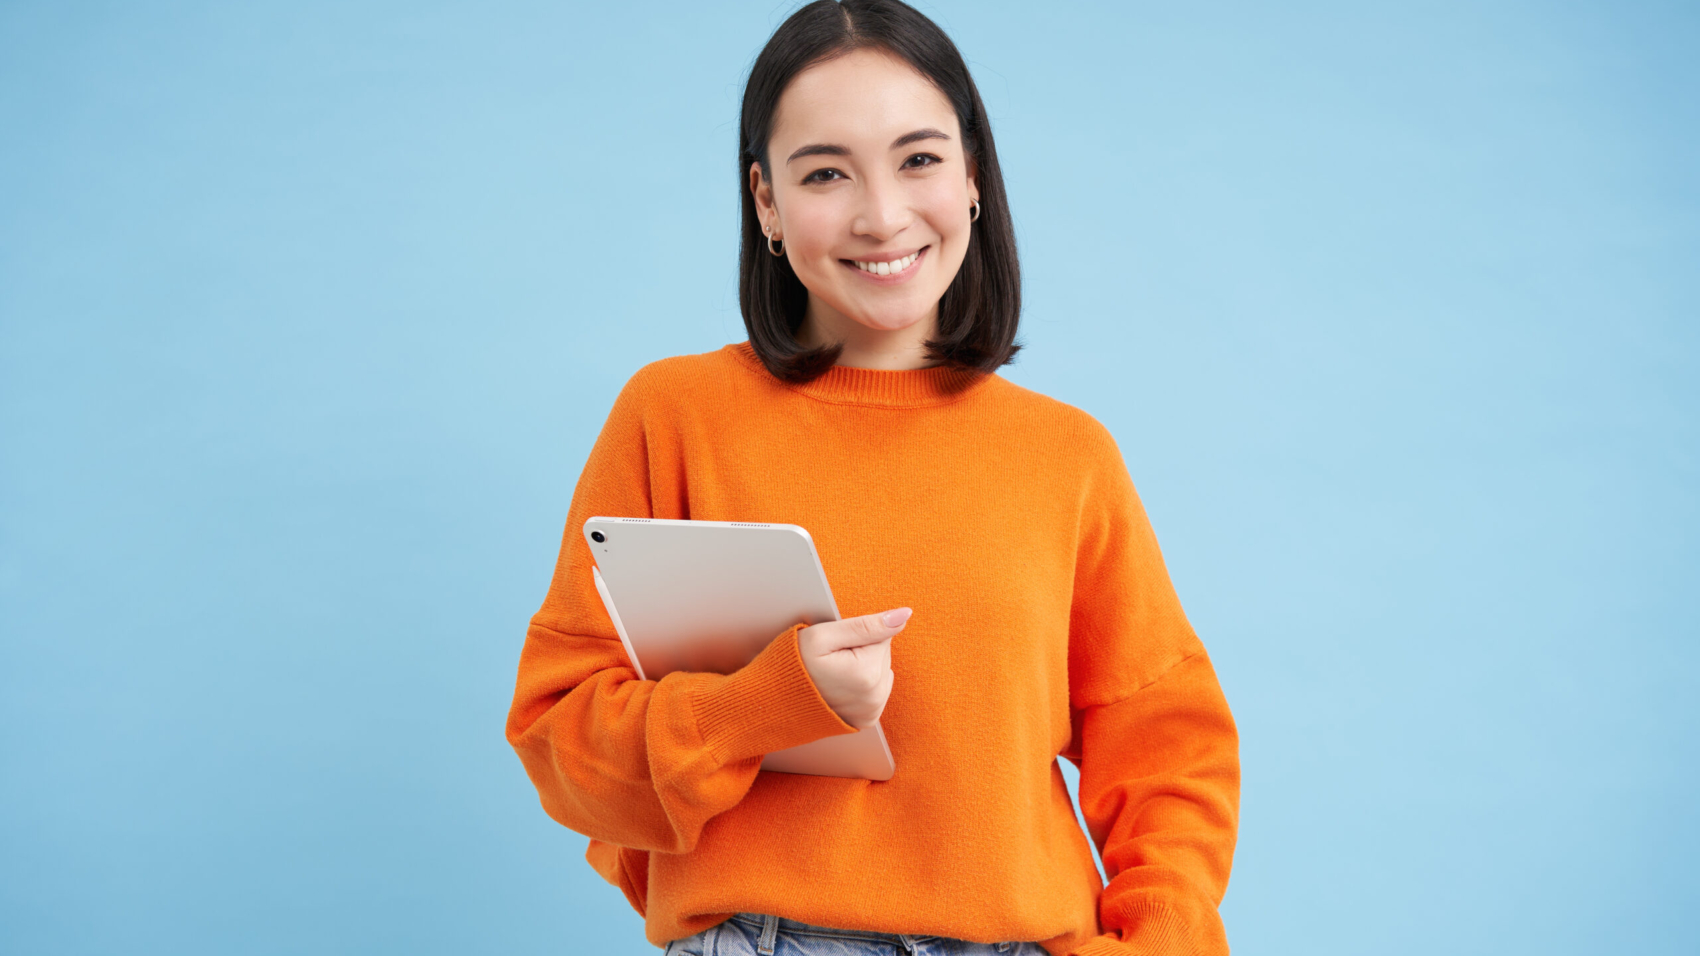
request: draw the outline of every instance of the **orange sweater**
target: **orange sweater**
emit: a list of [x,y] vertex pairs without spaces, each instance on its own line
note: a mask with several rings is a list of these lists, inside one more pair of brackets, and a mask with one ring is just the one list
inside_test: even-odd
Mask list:
[[[999,377],[943,368],[897,371],[839,367],[801,387],[776,379],[744,341],[710,352],[648,363],[624,385],[577,481],[551,586],[528,628],[506,732],[551,819],[591,838],[586,860],[644,916],[648,941],[661,946],[747,910],[821,925],[988,941],[1037,940],[1054,956],[1227,953],[1218,907],[1226,888],[1238,825],[1238,733],[1205,650],[1186,620],[1115,440],[1091,415]],[[895,681],[881,719],[897,772],[885,782],[759,771],[762,754],[855,729],[827,707],[804,668],[793,626],[734,675],[676,671],[657,681],[637,680],[594,588],[581,524],[594,515],[795,523],[809,530],[844,617],[910,605],[914,615],[890,647]],[[1080,804],[1111,881],[1103,886],[1056,760],[1060,754],[1080,767]]]

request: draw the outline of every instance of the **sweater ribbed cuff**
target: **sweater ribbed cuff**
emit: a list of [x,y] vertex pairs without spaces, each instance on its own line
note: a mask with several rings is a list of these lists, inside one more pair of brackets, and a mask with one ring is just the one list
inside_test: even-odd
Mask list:
[[1165,908],[1147,907],[1137,922],[1133,938],[1124,942],[1110,935],[1100,936],[1090,939],[1071,950],[1071,956],[1170,956],[1174,954],[1193,954],[1197,949],[1192,928],[1177,914]]
[[732,763],[832,736],[858,732],[858,728],[843,721],[823,699],[808,673],[800,652],[798,632],[808,625],[800,622],[779,635],[742,669],[721,678],[693,697],[692,706],[703,740],[724,763]]

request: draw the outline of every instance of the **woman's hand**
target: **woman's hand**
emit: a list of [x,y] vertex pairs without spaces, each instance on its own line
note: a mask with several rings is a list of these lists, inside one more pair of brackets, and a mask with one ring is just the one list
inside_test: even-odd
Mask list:
[[882,713],[895,678],[890,666],[890,640],[904,627],[913,609],[903,607],[894,610],[808,626],[798,632],[799,648],[808,673],[825,701],[847,723],[860,729],[873,725]]

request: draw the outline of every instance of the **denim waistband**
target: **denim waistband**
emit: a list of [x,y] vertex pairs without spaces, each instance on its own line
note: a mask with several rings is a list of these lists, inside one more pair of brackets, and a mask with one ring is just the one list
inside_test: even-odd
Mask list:
[[[941,938],[931,934],[902,934],[819,926],[777,916],[777,925],[780,930],[802,934],[890,942],[907,949],[911,943]],[[732,919],[758,930],[764,928],[765,914],[740,912],[735,914]]]

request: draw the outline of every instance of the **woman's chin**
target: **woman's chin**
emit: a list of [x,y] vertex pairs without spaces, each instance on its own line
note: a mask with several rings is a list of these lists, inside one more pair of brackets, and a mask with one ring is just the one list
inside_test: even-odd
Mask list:
[[877,332],[899,332],[910,328],[928,317],[926,309],[896,313],[884,311],[873,313],[852,313],[851,317],[860,325]]

